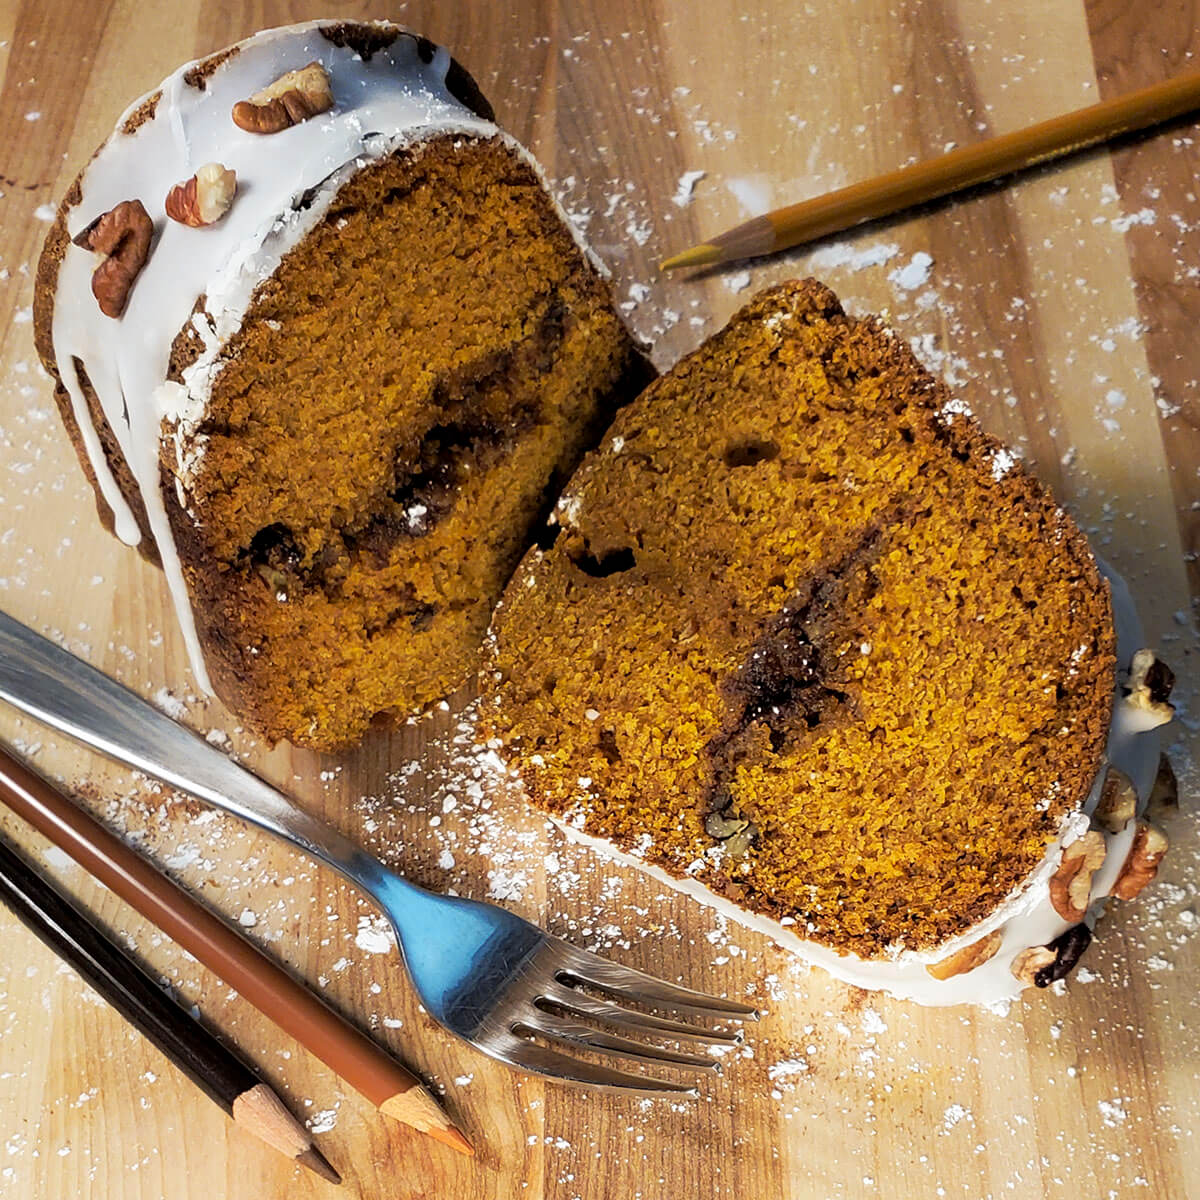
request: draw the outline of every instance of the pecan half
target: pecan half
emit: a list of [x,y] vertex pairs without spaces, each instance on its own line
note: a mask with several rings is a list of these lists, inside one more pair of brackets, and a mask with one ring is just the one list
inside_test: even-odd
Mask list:
[[1174,715],[1174,708],[1168,701],[1175,680],[1174,673],[1156,655],[1152,649],[1141,649],[1135,653],[1131,661],[1127,693],[1123,699],[1123,704],[1138,713],[1142,720],[1142,727],[1146,729],[1153,728],[1170,722]]
[[1112,895],[1123,900],[1133,899],[1153,880],[1169,845],[1166,835],[1156,827],[1144,821],[1139,821],[1129,853],[1112,888]]
[[927,964],[926,970],[934,979],[945,980],[966,973],[986,963],[997,953],[1003,940],[1003,931],[998,929],[983,938],[963,948],[938,963]]
[[233,105],[232,119],[239,128],[253,133],[272,134],[301,123],[333,106],[333,98],[329,74],[321,64],[315,61],[298,70],[289,72],[249,98]]
[[1090,830],[1081,837],[1063,849],[1059,867],[1048,883],[1050,899],[1055,910],[1064,920],[1075,922],[1082,920],[1090,902],[1091,879],[1094,873],[1103,863],[1106,855],[1106,840],[1099,830]]
[[195,227],[210,225],[219,220],[229,209],[236,191],[236,173],[215,162],[202,165],[190,179],[173,187],[167,195],[164,206],[167,216],[180,223]]
[[1100,828],[1110,833],[1119,833],[1136,814],[1138,799],[1136,790],[1130,778],[1118,768],[1110,766],[1106,773],[1097,807],[1092,818]]
[[107,256],[92,274],[92,290],[102,312],[112,318],[121,317],[134,283],[148,257],[153,234],[153,223],[141,200],[124,200],[94,221],[74,239],[76,245]]

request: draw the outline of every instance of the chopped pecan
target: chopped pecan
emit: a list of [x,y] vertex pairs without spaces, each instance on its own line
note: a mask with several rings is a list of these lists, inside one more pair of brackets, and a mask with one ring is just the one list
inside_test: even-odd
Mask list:
[[1129,853],[1112,888],[1112,895],[1123,900],[1133,899],[1154,879],[1161,861],[1167,851],[1169,844],[1165,834],[1156,827],[1144,821],[1139,821]]
[[1035,985],[1037,975],[1045,968],[1053,964],[1056,958],[1056,952],[1047,946],[1035,946],[1019,952],[1011,964],[1011,973],[1025,986]]
[[758,828],[751,822],[747,822],[745,827],[723,841],[727,853],[732,857],[741,857],[747,853],[758,834]]
[[1042,989],[1067,976],[1075,967],[1092,940],[1092,930],[1083,922],[1073,926],[1051,942],[1047,948],[1054,953],[1054,961],[1036,971],[1033,978],[1034,985]]
[[983,938],[961,949],[940,962],[926,965],[926,970],[935,979],[944,980],[969,972],[989,961],[998,951],[1003,940],[1003,931],[998,929]]
[[1064,920],[1075,922],[1081,921],[1089,906],[1092,874],[1103,864],[1106,852],[1106,840],[1099,830],[1088,830],[1084,835],[1063,849],[1059,867],[1049,882],[1049,896],[1054,909]]
[[1092,818],[1100,828],[1110,833],[1119,833],[1136,814],[1138,799],[1136,790],[1130,778],[1118,768],[1110,766],[1106,773],[1097,807]]
[[289,72],[246,100],[237,102],[232,109],[232,119],[237,126],[249,132],[264,134],[277,133],[332,108],[333,100],[329,74],[321,64],[315,61],[298,70]]
[[74,239],[75,244],[107,256],[92,274],[92,290],[102,312],[109,317],[119,318],[124,310],[134,283],[148,257],[153,234],[153,223],[141,201],[136,199],[123,201],[94,221]]
[[165,210],[168,217],[180,223],[195,227],[210,225],[219,220],[230,208],[236,189],[236,173],[215,162],[202,165],[190,179],[173,187],[165,199]]
[[1151,649],[1141,649],[1135,653],[1131,661],[1130,675],[1123,704],[1140,715],[1146,729],[1169,723],[1174,717],[1174,708],[1168,701],[1175,679],[1173,672],[1160,660]]

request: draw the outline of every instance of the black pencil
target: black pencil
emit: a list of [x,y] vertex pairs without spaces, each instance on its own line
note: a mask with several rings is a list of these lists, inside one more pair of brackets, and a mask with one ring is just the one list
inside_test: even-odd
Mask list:
[[313,1145],[310,1133],[286,1109],[275,1092],[174,1000],[122,949],[46,881],[11,848],[0,839],[0,898],[30,931],[73,968],[130,1023],[141,1032],[237,1123],[298,1163],[336,1184],[342,1181],[335,1170]]

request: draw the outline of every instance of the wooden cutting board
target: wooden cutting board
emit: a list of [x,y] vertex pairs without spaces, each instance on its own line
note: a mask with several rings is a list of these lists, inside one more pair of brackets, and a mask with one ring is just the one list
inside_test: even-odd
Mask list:
[[[213,0],[1,0],[0,26],[0,608],[46,631],[200,730],[220,730],[246,759],[326,818],[423,882],[501,901],[575,941],[670,977],[753,996],[768,1015],[697,1103],[580,1093],[522,1078],[443,1036],[418,1009],[373,911],[337,879],[255,833],[120,772],[3,711],[0,730],[42,769],[90,790],[96,811],[426,1077],[480,1150],[473,1162],[386,1120],[226,988],[6,814],[0,824],[260,1066],[346,1177],[345,1195],[502,1200],[640,1198],[1200,1196],[1200,1023],[1194,767],[1200,342],[1200,146],[1192,123],[772,261],[699,279],[658,277],[657,259],[747,216],[1190,69],[1200,41],[1188,6],[1029,0],[869,0],[722,6],[674,0],[493,5],[482,0],[351,5]],[[882,311],[991,429],[1017,447],[1131,582],[1151,638],[1178,670],[1181,718],[1168,733],[1185,801],[1166,826],[1174,847],[1153,890],[1108,918],[1084,968],[1058,994],[1034,994],[1004,1017],[967,1010],[927,1010],[845,988],[696,905],[566,844],[493,779],[470,747],[461,714],[466,699],[339,760],[258,745],[222,707],[197,697],[160,574],[102,531],[31,345],[32,273],[54,204],[125,105],[179,64],[274,23],[323,16],[391,16],[454,48],[493,100],[503,124],[537,153],[563,202],[613,271],[617,300],[662,367],[698,343],[761,285],[802,273],[824,277],[855,311]],[[235,1128],[7,914],[0,914],[0,1196],[195,1200],[336,1194]]]

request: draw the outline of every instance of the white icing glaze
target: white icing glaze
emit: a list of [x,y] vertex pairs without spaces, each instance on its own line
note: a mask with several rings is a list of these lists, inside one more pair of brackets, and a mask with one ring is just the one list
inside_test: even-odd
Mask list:
[[[805,960],[847,983],[867,990],[881,990],[926,1006],[973,1004],[1001,1009],[1022,990],[1010,969],[1015,958],[1025,948],[1049,943],[1070,928],[1050,904],[1048,882],[1058,866],[1061,849],[1089,828],[1088,817],[1098,802],[1105,771],[1110,764],[1125,772],[1135,784],[1143,810],[1155,778],[1160,751],[1158,734],[1125,720],[1119,698],[1110,725],[1105,757],[1082,812],[1068,815],[1058,836],[1039,865],[1022,886],[986,918],[931,952],[901,951],[891,956],[867,960],[805,940],[796,929],[735,905],[693,877],[678,878],[639,857],[590,834],[567,819],[552,818],[566,836],[695,899],[744,926],[762,933]],[[1099,566],[1111,584],[1119,663],[1123,668],[1145,643],[1136,610],[1125,581],[1102,561]],[[1136,823],[1132,821],[1119,834],[1104,833],[1108,849],[1103,866],[1094,874],[1087,923],[1094,926],[1132,844]],[[1003,941],[993,958],[975,969],[943,981],[933,978],[925,967],[1001,928]]]
[[[183,65],[163,83],[154,116],[127,135],[120,128],[147,98],[134,102],[81,178],[82,200],[66,214],[71,238],[122,200],[140,198],[155,223],[155,241],[120,319],[102,315],[89,289],[98,256],[73,245],[67,248],[58,276],[52,326],[53,352],[100,489],[114,515],[116,532],[128,545],[140,542],[139,528],[104,457],[72,360],[80,359],[139,488],[198,682],[208,690],[209,682],[179,559],[160,491],[159,446],[165,420],[185,479],[202,449],[187,437],[203,414],[219,348],[238,327],[255,288],[326,211],[338,187],[356,170],[402,145],[447,132],[480,137],[503,136],[451,95],[445,82],[451,56],[439,47],[430,63],[421,62],[414,37],[403,35],[365,61],[351,49],[336,46],[318,32],[333,23],[314,21],[259,33],[243,42],[207,79],[203,91],[183,79],[194,63]],[[331,76],[334,108],[280,133],[258,136],[233,125],[231,106],[310,60],[322,63]],[[219,223],[198,230],[166,219],[163,205],[169,189],[212,160],[237,173],[238,190],[231,209]],[[206,349],[187,377],[187,387],[166,383],[171,346],[203,294],[214,322],[196,321]],[[296,199],[313,187],[319,190],[311,206],[296,210]],[[504,141],[537,169],[528,155],[506,136]]]

